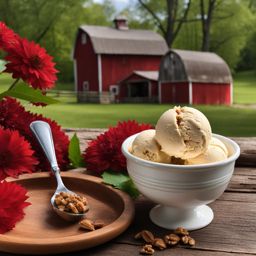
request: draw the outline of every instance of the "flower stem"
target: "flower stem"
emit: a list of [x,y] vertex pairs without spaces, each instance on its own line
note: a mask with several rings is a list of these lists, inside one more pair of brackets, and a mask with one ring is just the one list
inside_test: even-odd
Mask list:
[[10,90],[15,87],[15,86],[18,82],[20,79],[21,78],[17,78],[12,84],[9,88],[8,90]]

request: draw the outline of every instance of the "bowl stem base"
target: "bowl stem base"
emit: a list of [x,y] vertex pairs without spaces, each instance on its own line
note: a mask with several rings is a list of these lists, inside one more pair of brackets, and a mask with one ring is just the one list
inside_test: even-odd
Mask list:
[[200,229],[210,224],[213,219],[214,215],[212,209],[206,205],[202,205],[195,208],[189,209],[182,209],[165,206],[161,205],[158,205],[151,209],[149,216],[152,222],[157,225],[164,228],[173,230],[179,227],[183,227],[190,231]]

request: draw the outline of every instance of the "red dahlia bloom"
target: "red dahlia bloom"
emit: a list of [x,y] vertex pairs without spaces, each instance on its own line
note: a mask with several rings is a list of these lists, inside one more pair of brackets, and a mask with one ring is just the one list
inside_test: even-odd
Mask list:
[[55,64],[52,60],[51,56],[47,54],[45,49],[40,47],[38,44],[29,41],[25,39],[19,39],[19,41],[15,48],[6,55],[5,60],[8,61],[5,72],[12,73],[12,78],[20,78],[22,79],[33,87],[38,88],[42,90],[48,89],[53,87],[57,78],[56,74],[57,70],[54,68]]
[[126,171],[126,160],[121,151],[121,146],[124,140],[128,137],[136,133],[152,128],[152,126],[148,124],[139,124],[135,121],[130,121],[124,122],[119,122],[116,127],[112,127],[106,132],[100,135],[94,140],[90,142],[84,154],[84,158],[86,163],[87,169],[94,171],[100,174],[101,173],[108,170],[117,171],[117,172]]
[[10,182],[2,181],[4,182],[0,182],[0,234],[2,234],[14,228],[16,223],[17,222],[21,220],[24,216],[24,212],[23,209],[29,205],[31,204],[27,202],[25,202],[28,197],[26,194],[27,190],[21,186],[17,184]]
[[6,26],[5,23],[1,22],[0,23],[0,50],[2,49],[6,51],[8,51],[12,49],[16,46],[18,42],[19,36]]
[[69,162],[68,157],[68,151],[69,139],[67,135],[62,131],[60,126],[54,121],[41,115],[34,114],[28,111],[15,99],[8,97],[1,101],[0,102],[0,126],[5,127],[3,128],[14,130],[18,130],[21,135],[25,137],[26,140],[30,142],[32,148],[35,152],[35,157],[38,159],[39,163],[36,167],[36,170],[46,171],[51,169],[42,150],[40,146],[29,128],[29,124],[34,121],[39,120],[48,122],[52,130],[56,153],[56,156],[61,169],[65,170]]
[[35,165],[39,163],[33,155],[34,151],[32,150],[30,144],[23,138],[25,137],[20,136],[18,131],[5,130],[0,127],[0,145],[2,145],[0,148],[0,180],[2,180],[9,176],[16,178],[19,174],[26,173],[31,173],[34,169]]

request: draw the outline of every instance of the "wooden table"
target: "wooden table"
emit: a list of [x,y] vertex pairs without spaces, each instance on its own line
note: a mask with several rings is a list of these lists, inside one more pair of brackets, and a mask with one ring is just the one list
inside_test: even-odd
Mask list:
[[[161,255],[198,256],[225,256],[236,255],[241,256],[256,255],[256,137],[252,138],[233,138],[241,146],[241,155],[237,162],[237,166],[229,187],[220,198],[210,205],[215,213],[215,217],[212,223],[204,229],[192,232],[192,236],[196,239],[196,246],[192,248],[179,247],[162,251],[156,251],[154,255]],[[160,228],[151,223],[148,216],[149,211],[155,204],[141,196],[134,201],[136,210],[134,222],[127,231],[114,240],[108,243],[89,250],[72,253],[72,255],[77,256],[105,255],[110,256],[115,255],[122,256],[139,255],[139,250],[143,244],[133,239],[134,234],[143,229],[147,229],[160,236],[168,234],[168,230]],[[77,129],[76,132],[82,143],[82,150],[86,147],[88,141],[94,138],[104,130],[98,129]],[[67,133],[71,136],[74,132],[74,129],[67,129]],[[10,255],[9,254],[0,252],[0,256]]]

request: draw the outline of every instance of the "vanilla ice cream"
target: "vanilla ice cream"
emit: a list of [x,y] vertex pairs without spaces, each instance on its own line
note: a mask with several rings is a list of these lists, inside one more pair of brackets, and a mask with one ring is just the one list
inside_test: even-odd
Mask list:
[[208,148],[205,153],[202,154],[195,158],[186,160],[185,164],[191,165],[196,164],[202,164],[215,162],[220,161],[227,159],[228,155],[228,151],[225,145],[218,139],[213,137],[211,140],[209,145]]
[[143,131],[137,135],[133,142],[131,150],[130,150],[132,154],[140,158],[151,161],[165,163],[170,163],[171,159],[171,157],[170,157],[163,152],[160,151],[160,147],[156,140],[154,139],[155,135],[155,130],[151,129]]
[[211,127],[208,120],[203,113],[193,108],[187,107],[175,107],[165,112],[164,112],[157,122],[155,139],[161,147],[161,151],[165,153],[170,156],[173,156],[177,158],[188,159],[194,158],[204,153],[207,149],[211,139]]

